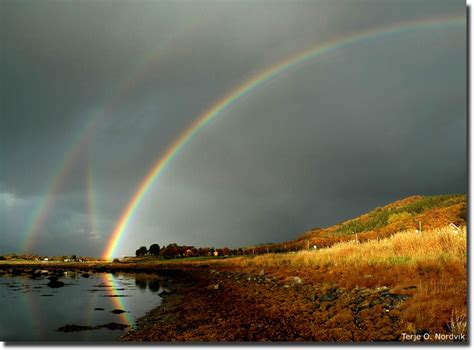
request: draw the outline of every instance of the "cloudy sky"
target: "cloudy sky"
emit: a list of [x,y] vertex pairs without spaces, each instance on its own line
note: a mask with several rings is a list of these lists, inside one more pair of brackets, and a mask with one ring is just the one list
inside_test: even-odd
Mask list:
[[0,131],[0,253],[28,251],[39,254],[60,254],[101,255],[120,217],[143,178],[184,130],[218,101],[256,75],[298,53],[363,32],[384,32],[383,28],[404,28],[388,34],[375,35],[331,50],[284,71],[223,110],[176,154],[149,188],[135,212],[116,251],[117,256],[133,254],[140,245],[179,243],[200,246],[233,247],[292,239],[309,228],[331,225],[392,201],[415,194],[465,193],[467,184],[466,167],[466,32],[464,24],[445,19],[465,16],[465,3],[460,0],[295,0],[172,0],[32,1],[2,0],[0,15],[1,60],[0,65],[1,124]]

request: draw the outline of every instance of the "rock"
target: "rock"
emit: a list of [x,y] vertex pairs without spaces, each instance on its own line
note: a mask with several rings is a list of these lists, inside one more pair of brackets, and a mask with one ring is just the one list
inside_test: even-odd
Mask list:
[[108,324],[97,326],[101,328],[106,328],[110,330],[123,330],[129,327],[128,325],[116,323],[113,322]]
[[83,273],[81,276],[84,278],[88,278],[91,276],[87,273]]
[[64,287],[65,283],[64,282],[55,280],[51,280],[47,285],[51,288],[57,288]]
[[261,270],[259,273],[260,276],[264,276],[265,275],[265,271],[266,270],[262,269]]
[[118,314],[126,313],[127,311],[119,309],[115,309],[111,311],[111,313]]
[[35,279],[41,277],[41,272],[39,271],[33,271],[30,276],[31,279]]
[[111,330],[123,330],[129,327],[128,325],[113,322],[108,324],[93,326],[89,326],[73,325],[75,324],[70,325],[66,325],[62,327],[61,327],[56,331],[65,332],[74,332],[90,330],[94,330],[104,328]]
[[293,278],[293,282],[296,284],[302,284],[302,279],[300,277],[296,276],[294,277]]
[[331,293],[333,292],[329,292],[323,295],[319,298],[322,301],[334,301],[336,298],[335,294]]
[[24,271],[23,270],[18,268],[14,268],[11,270],[11,274],[15,276],[20,275],[22,275],[20,274]]
[[57,276],[53,276],[55,275],[48,277],[48,280],[52,281],[56,281],[60,278]]
[[103,308],[97,307],[99,308],[94,308],[94,310],[101,311],[106,310]]
[[164,290],[159,293],[158,294],[159,296],[170,295],[171,293],[170,291]]
[[401,301],[406,300],[409,296],[410,298],[410,295],[402,294],[394,294],[390,293],[389,292],[388,297],[394,300]]
[[81,331],[97,329],[95,327],[89,326],[73,325],[75,324],[69,325],[68,324],[64,326],[57,329],[57,331],[64,332],[76,332]]

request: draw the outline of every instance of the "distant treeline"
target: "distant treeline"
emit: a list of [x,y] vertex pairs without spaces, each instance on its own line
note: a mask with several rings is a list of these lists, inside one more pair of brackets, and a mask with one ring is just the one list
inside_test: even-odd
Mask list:
[[231,249],[227,247],[222,248],[206,247],[201,247],[197,248],[193,246],[181,245],[174,243],[161,247],[157,244],[152,244],[147,250],[146,246],[142,246],[136,250],[135,254],[137,257],[152,256],[160,257],[164,259],[187,257],[219,256],[232,256],[253,255],[257,255],[269,253],[276,253],[294,251],[303,249],[307,246],[298,246],[294,244],[272,244],[241,248]]

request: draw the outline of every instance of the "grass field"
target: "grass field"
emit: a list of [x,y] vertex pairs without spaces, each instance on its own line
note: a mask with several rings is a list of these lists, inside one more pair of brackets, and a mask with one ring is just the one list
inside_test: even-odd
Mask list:
[[414,267],[428,264],[465,266],[467,249],[466,228],[461,228],[458,232],[450,227],[425,231],[420,234],[413,230],[399,232],[388,238],[368,241],[361,243],[354,241],[338,243],[328,248],[308,251],[301,251],[294,253],[268,254],[252,257],[238,258],[228,261],[243,266],[254,266],[267,267],[276,266],[307,267],[323,266],[328,267],[344,267],[348,268],[376,266],[385,267],[391,267],[395,265],[400,265]]
[[307,283],[315,284],[330,282],[348,289],[362,287],[376,288],[382,286],[389,286],[394,293],[408,293],[411,297],[400,306],[403,331],[412,334],[426,330],[433,332],[466,332],[467,322],[466,318],[467,292],[467,231],[465,226],[457,230],[449,226],[425,231],[420,234],[415,230],[402,231],[387,238],[359,243],[354,241],[335,244],[334,246],[317,250],[292,253],[269,254],[252,257],[235,258],[220,262],[222,264],[257,271],[262,268],[276,275],[283,281],[291,276],[298,275]]

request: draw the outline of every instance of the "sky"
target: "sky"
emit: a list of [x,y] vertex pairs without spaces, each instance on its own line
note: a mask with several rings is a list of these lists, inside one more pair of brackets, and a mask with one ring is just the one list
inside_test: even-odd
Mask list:
[[25,252],[47,255],[101,256],[122,214],[148,172],[190,125],[223,98],[265,70],[301,52],[365,32],[384,32],[383,28],[402,28],[401,23],[432,23],[428,25],[412,25],[385,35],[374,35],[330,50],[289,68],[254,89],[218,113],[185,144],[151,184],[130,219],[114,252],[116,256],[132,255],[142,245],[175,243],[198,246],[233,247],[290,240],[311,228],[329,226],[413,194],[467,193],[466,29],[461,20],[454,24],[439,19],[466,16],[464,1],[375,0],[199,0],[134,0],[70,1],[2,0],[0,4],[0,99],[0,253]]

